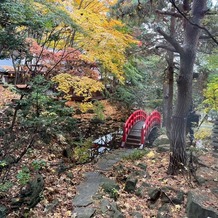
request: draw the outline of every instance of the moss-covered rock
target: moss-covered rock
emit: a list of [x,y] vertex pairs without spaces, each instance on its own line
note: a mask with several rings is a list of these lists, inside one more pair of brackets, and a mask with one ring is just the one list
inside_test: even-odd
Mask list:
[[136,186],[138,179],[136,178],[131,177],[127,178],[125,185],[125,186],[124,190],[130,193],[135,191]]
[[41,194],[44,188],[44,181],[42,176],[41,175],[37,175],[32,181],[28,182],[26,186],[21,189],[19,196],[19,198],[12,199],[12,205],[15,209],[16,207],[18,208],[23,204],[27,205],[28,208],[33,208],[39,203]]
[[109,196],[115,200],[117,200],[117,199],[119,195],[118,191],[119,191],[120,188],[118,184],[115,182],[111,180],[110,180],[106,182],[105,181],[102,185],[102,189],[103,188],[105,192],[109,194]]
[[161,191],[159,188],[149,188],[148,191],[148,195],[151,201],[155,201],[160,197]]

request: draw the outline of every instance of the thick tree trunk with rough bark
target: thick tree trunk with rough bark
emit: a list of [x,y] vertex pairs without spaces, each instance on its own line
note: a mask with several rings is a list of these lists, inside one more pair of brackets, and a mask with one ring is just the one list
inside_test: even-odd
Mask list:
[[[186,164],[186,123],[188,114],[192,101],[192,87],[193,63],[195,56],[190,50],[188,54],[184,54],[184,57],[180,56],[180,73],[177,82],[178,89],[177,100],[175,111],[172,117],[172,125],[170,141],[171,149],[170,162],[169,166],[168,173],[173,174],[177,173],[179,169],[183,168]],[[192,53],[190,59],[185,57]]]
[[179,13],[184,20],[184,39],[182,45],[172,36],[165,33],[161,28],[157,28],[157,31],[167,40],[170,45],[166,50],[173,51],[179,53],[180,57],[180,68],[179,75],[177,81],[178,91],[177,95],[177,99],[174,112],[172,118],[172,122],[170,138],[171,151],[170,154],[170,161],[168,169],[168,174],[174,174],[178,173],[180,169],[186,165],[186,125],[188,113],[191,106],[192,100],[192,87],[193,69],[195,61],[196,53],[199,37],[200,30],[199,25],[206,12],[206,4],[207,0],[193,0],[192,2],[187,0],[183,0],[183,12],[176,6],[175,1],[171,0],[172,3]]
[[192,102],[192,89],[193,69],[195,61],[197,46],[199,38],[200,28],[195,25],[200,25],[200,22],[203,17],[206,10],[206,0],[194,0],[192,7],[192,15],[190,19],[191,23],[186,21],[185,22],[185,30],[184,40],[182,48],[180,52],[180,69],[179,76],[177,81],[178,91],[177,100],[176,104],[175,111],[172,118],[171,143],[171,149],[170,162],[168,170],[168,173],[173,174],[177,173],[178,171],[186,165],[186,125],[188,113],[190,109]]

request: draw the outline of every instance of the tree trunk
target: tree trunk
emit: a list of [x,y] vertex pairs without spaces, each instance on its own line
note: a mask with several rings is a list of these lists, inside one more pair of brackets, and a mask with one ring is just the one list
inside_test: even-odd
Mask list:
[[[166,133],[168,137],[169,138],[170,138],[171,122],[172,111],[173,105],[173,101],[174,91],[173,87],[174,83],[174,53],[171,51],[167,51],[167,55],[166,58],[168,65],[167,69],[165,73],[163,89],[164,98],[163,103],[163,126],[167,127],[166,128]],[[175,17],[173,16],[171,16],[170,25],[170,34],[173,38],[175,35]],[[172,7],[171,12],[174,13],[175,11],[174,7],[173,9]]]
[[168,169],[168,174],[175,174],[186,165],[186,161],[187,157],[186,152],[186,125],[187,117],[192,101],[192,88],[193,68],[195,60],[197,46],[199,38],[200,28],[196,25],[199,25],[201,20],[203,17],[206,10],[206,0],[194,0],[192,6],[192,15],[190,19],[191,23],[185,20],[184,41],[180,51],[180,70],[179,75],[177,81],[178,91],[176,104],[174,113],[172,119],[172,125],[170,143],[171,148],[170,157],[170,161]]
[[163,88],[163,94],[164,98],[163,103],[163,126],[167,127],[166,128],[166,133],[168,137],[169,138],[170,138],[171,122],[172,111],[173,101],[173,96],[174,90],[173,92],[174,76],[174,65],[173,61],[174,57],[173,52],[169,52],[167,53],[168,57],[167,58],[168,66],[165,73],[164,77]]

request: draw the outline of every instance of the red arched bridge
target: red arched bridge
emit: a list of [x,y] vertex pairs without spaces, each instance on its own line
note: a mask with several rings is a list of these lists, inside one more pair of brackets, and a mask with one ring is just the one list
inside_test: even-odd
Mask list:
[[151,114],[147,114],[145,111],[141,110],[136,110],[138,111],[133,112],[127,120],[125,124],[124,123],[122,142],[122,147],[142,147],[147,143],[151,145],[157,136],[158,132],[158,128],[160,128],[161,124],[161,116],[159,112],[155,110]]

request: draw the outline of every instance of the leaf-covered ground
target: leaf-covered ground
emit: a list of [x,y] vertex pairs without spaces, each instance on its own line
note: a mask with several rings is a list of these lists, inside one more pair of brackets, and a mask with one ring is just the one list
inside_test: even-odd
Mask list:
[[[193,177],[189,178],[190,173],[184,172],[175,176],[170,176],[166,173],[169,161],[169,152],[157,153],[155,148],[152,148],[149,153],[139,160],[133,161],[124,160],[117,165],[121,165],[125,169],[119,173],[115,173],[112,171],[107,173],[108,176],[113,178],[118,181],[122,188],[119,192],[117,203],[126,217],[131,217],[131,212],[137,211],[141,213],[145,217],[156,217],[158,212],[157,209],[161,207],[163,203],[161,199],[164,197],[168,199],[171,203],[169,203],[170,209],[167,217],[186,217],[186,211],[185,211],[187,200],[187,193],[191,190],[193,190],[204,195],[208,196],[209,201],[205,202],[205,206],[211,206],[214,208],[218,209],[218,197],[212,193],[211,189],[217,186],[218,173],[217,162],[218,159],[214,158],[210,152],[205,152],[201,154],[202,163],[206,163],[209,168],[202,168],[198,166],[197,176],[208,181],[201,185],[197,184]],[[148,193],[145,191],[138,196],[135,193],[131,194],[124,191],[124,183],[119,181],[124,177],[127,177],[136,171],[141,171],[140,164],[145,164],[147,167],[146,172],[143,177],[143,175],[136,176],[138,179],[136,189],[142,187],[146,184],[151,185],[151,188],[157,188],[161,190],[161,196],[155,203],[151,203]],[[185,192],[185,198],[183,204],[176,204],[170,201],[175,197],[174,191],[166,190],[167,186],[168,187],[173,190]]]
[[[209,196],[209,201],[205,202],[205,206],[211,206],[218,209],[217,198],[211,191],[211,189],[216,187],[218,178],[217,159],[214,158],[210,152],[205,152],[201,154],[202,163],[207,163],[209,168],[199,168],[198,176],[207,180],[209,180],[201,185],[198,185],[192,176],[191,180],[186,172],[176,176],[170,176],[166,174],[169,159],[167,152],[161,153],[157,153],[155,148],[152,148],[149,153],[139,160],[123,160],[116,165],[123,170],[121,171],[113,170],[103,173],[108,177],[113,179],[120,185],[119,196],[116,202],[123,214],[127,217],[131,217],[132,212],[137,211],[141,213],[145,217],[157,217],[158,209],[162,204],[160,197],[155,204],[151,204],[149,198],[148,193],[144,192],[142,196],[138,196],[134,193],[127,193],[124,189],[125,184],[123,178],[127,177],[135,171],[139,171],[142,169],[139,166],[140,163],[147,164],[147,171],[142,175],[137,176],[137,188],[141,187],[143,183],[149,184],[154,188],[159,188],[167,198],[172,199],[174,197],[174,192],[169,191],[165,192],[165,187],[169,187],[175,190],[179,190],[185,192],[185,199],[182,205],[171,203],[169,204],[170,208],[169,217],[180,217],[182,218],[186,216],[185,211],[186,206],[187,194],[190,190],[194,190],[204,195]],[[29,212],[29,217],[35,217],[39,218],[48,217],[72,217],[72,213],[73,209],[72,200],[76,193],[76,188],[83,180],[83,174],[86,172],[95,170],[95,163],[93,162],[88,164],[73,166],[67,159],[63,159],[58,151],[58,144],[57,147],[53,147],[53,152],[49,151],[48,147],[44,147],[36,149],[25,157],[19,165],[14,168],[29,165],[33,159],[40,159],[46,161],[46,166],[40,172],[43,176],[45,180],[45,187],[41,202],[33,209]],[[16,196],[20,187],[18,184],[7,194],[8,197],[12,196]],[[18,211],[13,213],[8,217],[21,217],[25,208],[20,208]],[[111,198],[100,189],[101,194],[106,198],[113,202]],[[61,170],[62,165],[70,168],[63,172]],[[103,215],[99,214],[94,217],[106,217],[108,217]],[[14,184],[18,183],[15,176],[14,179]],[[97,209],[99,205],[96,202]]]
[[19,97],[15,94],[14,94],[9,90],[5,88],[1,85],[0,86],[0,111],[2,107],[3,108],[6,104],[10,103],[13,98],[17,98]]
[[[212,193],[211,189],[217,187],[218,173],[217,159],[212,154],[210,142],[207,142],[205,151],[198,151],[200,161],[201,165],[198,165],[197,176],[207,181],[200,185],[195,182],[193,177],[189,178],[187,171],[176,176],[170,176],[166,174],[169,158],[169,152],[157,153],[155,148],[149,148],[150,152],[139,160],[123,160],[117,164],[122,166],[122,171],[113,170],[103,173],[108,177],[114,179],[120,185],[119,196],[116,202],[122,212],[127,218],[132,216],[132,211],[138,211],[145,217],[157,217],[157,209],[162,205],[159,198],[155,204],[150,203],[149,197],[146,191],[139,196],[134,193],[127,193],[124,189],[124,184],[123,179],[135,171],[140,170],[139,163],[147,164],[146,172],[137,176],[138,180],[137,185],[137,189],[144,183],[148,183],[152,187],[161,189],[164,196],[165,194],[168,199],[173,199],[173,192],[164,192],[164,187],[168,186],[176,190],[182,190],[185,194],[185,199],[181,206],[170,202],[170,208],[169,217],[186,217],[185,212],[187,193],[191,190],[195,190],[200,193],[209,196],[210,201],[205,202],[206,206],[211,206],[218,209],[218,196]],[[38,218],[51,217],[62,218],[73,217],[72,211],[74,207],[72,201],[76,193],[76,188],[83,180],[83,173],[95,170],[95,161],[87,164],[80,165],[76,165],[62,155],[63,146],[55,141],[48,145],[41,145],[39,141],[33,149],[28,152],[19,163],[13,166],[8,176],[8,180],[15,185],[9,191],[0,193],[1,203],[7,205],[9,204],[9,199],[16,198],[22,186],[18,183],[17,174],[24,166],[31,166],[33,160],[42,160],[46,163],[40,171],[45,181],[45,186],[43,194],[40,201],[35,208],[26,214],[25,206],[21,206],[17,211],[10,213],[8,217],[25,217],[25,213],[28,217]],[[1,106],[8,102],[14,97],[6,90],[0,87],[0,104]],[[100,190],[103,195],[111,201],[114,200]],[[30,168],[32,178],[36,172]],[[112,112],[107,114],[115,113],[114,109],[108,106]],[[96,217],[107,217],[97,213]],[[97,202],[95,207],[98,207]]]

